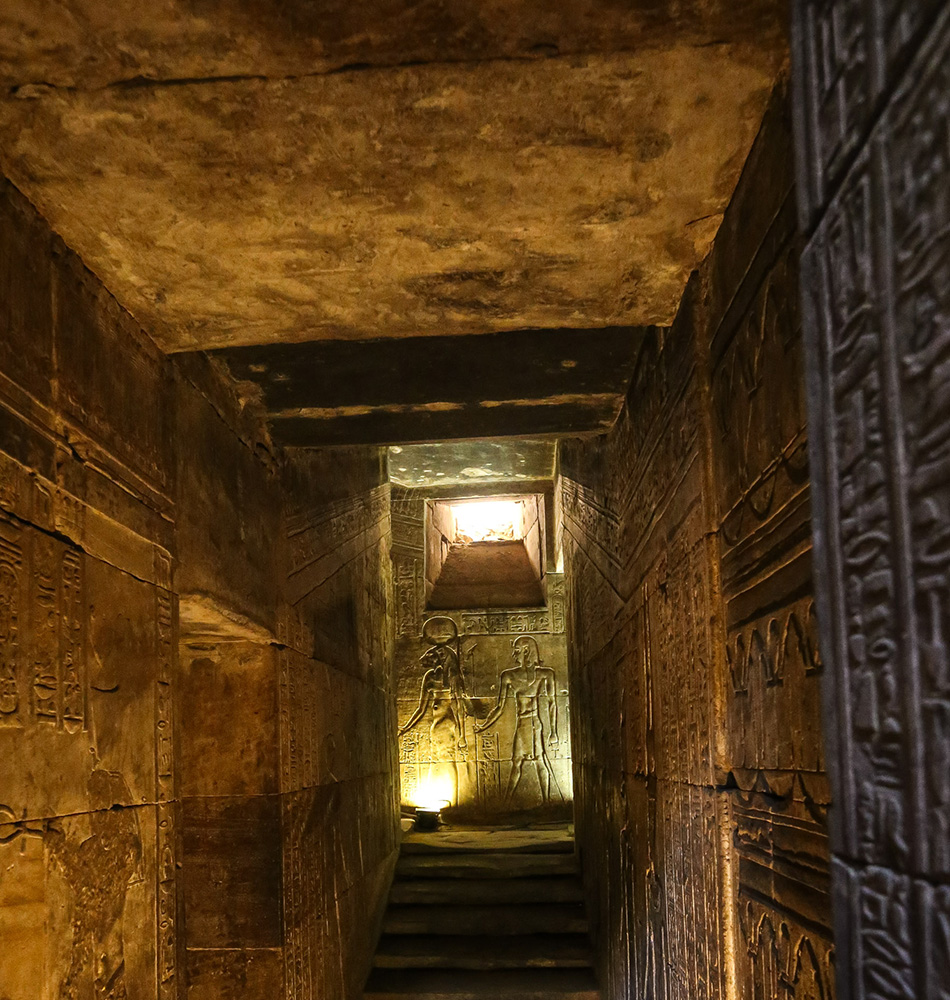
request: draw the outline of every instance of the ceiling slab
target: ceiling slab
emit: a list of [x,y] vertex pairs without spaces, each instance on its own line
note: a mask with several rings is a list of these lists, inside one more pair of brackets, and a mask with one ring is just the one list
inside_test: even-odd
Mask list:
[[329,0],[109,0],[5,0],[0,7],[0,84],[4,89],[34,86],[101,88],[121,81],[198,79],[255,75],[272,78],[331,72],[344,67],[387,66],[410,63],[535,58],[559,54],[611,52],[669,45],[672,38],[689,45],[744,42],[770,49],[782,42],[787,22],[787,4],[773,0],[564,0],[555,4],[545,0]]
[[264,406],[274,438],[287,446],[320,446],[329,444],[430,442],[450,439],[600,431],[611,425],[621,406],[643,337],[643,328],[615,327],[599,329],[526,330],[461,338],[444,336],[368,341],[329,341],[234,348],[211,352],[250,397],[254,397]]
[[520,439],[516,441],[469,441],[397,446],[389,448],[388,465],[390,482],[409,488],[469,486],[497,486],[504,484],[517,487],[525,482],[554,480],[556,443],[549,440]]
[[[667,47],[536,60],[506,59],[280,77],[302,59],[291,30],[262,31],[256,51],[249,39],[265,5],[236,5],[248,18],[245,36],[221,13],[225,4],[150,5],[160,11],[188,11],[204,25],[190,57],[188,17],[177,40],[140,4],[108,5],[116,24],[146,16],[120,47],[94,44],[96,3],[53,5],[78,34],[62,44],[62,73],[42,31],[27,39],[33,53],[11,53],[10,20],[25,4],[4,5],[3,66],[18,83],[0,103],[0,165],[162,348],[168,351],[329,339],[438,336],[533,328],[668,324],[689,273],[706,254],[750,146],[783,54],[773,32],[753,43],[684,44],[675,31],[691,32],[666,4],[637,5],[639,20],[668,24]],[[502,15],[495,40],[475,43],[495,21],[473,9],[449,16],[443,28],[460,53],[507,52],[514,39],[543,37]],[[328,9],[327,31],[364,41],[371,58],[422,57],[408,42],[412,20],[442,7],[397,4],[385,11],[406,29],[385,57],[384,31],[350,30],[348,16]],[[716,16],[733,25],[727,3],[696,5],[698,23],[709,36]],[[567,6],[577,18],[629,5]],[[239,36],[257,53],[255,68],[237,60]],[[194,75],[253,72],[260,76],[194,82]],[[143,74],[181,74],[173,84],[135,80]],[[342,40],[339,58],[357,59],[359,45]],[[316,5],[277,6],[316,19]],[[226,39],[216,48],[213,22],[221,14]],[[315,28],[308,44],[334,48]],[[598,35],[607,44],[610,15]],[[101,86],[116,77],[133,83]]]

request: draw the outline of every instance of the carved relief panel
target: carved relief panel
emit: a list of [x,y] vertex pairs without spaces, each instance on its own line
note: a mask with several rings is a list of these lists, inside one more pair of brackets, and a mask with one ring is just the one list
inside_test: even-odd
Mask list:
[[175,613],[172,595],[135,579],[24,523],[0,518],[0,758],[31,762],[28,767],[0,771],[0,934],[7,945],[0,956],[0,995],[16,1000],[61,1000],[65,997],[175,996],[177,971],[176,820],[172,701]]
[[552,607],[542,609],[465,611],[424,615],[419,638],[399,640],[399,750],[403,802],[414,803],[427,795],[479,812],[514,811],[541,806],[562,807],[571,801],[570,746],[567,697],[563,594],[559,583],[552,586]]
[[[944,888],[950,873],[950,692],[945,645],[948,562],[942,541],[949,518],[945,445],[950,415],[946,397],[950,200],[947,130],[950,117],[950,14],[945,4],[800,0],[795,13],[800,176],[808,178],[811,199],[802,215],[807,237],[802,285],[810,368],[819,614],[826,667],[826,725],[836,807],[834,872],[840,983],[851,997],[866,999],[946,995],[948,901]],[[844,156],[830,156],[822,114],[828,95],[833,95]],[[853,41],[827,46],[826,37]]]

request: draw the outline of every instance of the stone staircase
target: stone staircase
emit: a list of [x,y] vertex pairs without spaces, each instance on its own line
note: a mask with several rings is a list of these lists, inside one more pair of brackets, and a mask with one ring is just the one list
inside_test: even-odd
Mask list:
[[573,839],[565,828],[557,830],[474,830],[408,834],[404,839],[372,973],[365,989],[364,1000],[421,1000],[439,998],[455,1000],[538,1000],[551,997],[557,1000],[600,1000],[593,974],[587,924]]

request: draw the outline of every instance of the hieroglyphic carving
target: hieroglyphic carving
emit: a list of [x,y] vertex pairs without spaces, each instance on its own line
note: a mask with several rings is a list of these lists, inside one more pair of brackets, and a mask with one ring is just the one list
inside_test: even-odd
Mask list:
[[[946,990],[946,960],[938,957],[946,935],[928,933],[950,919],[941,889],[950,873],[950,686],[946,651],[950,507],[946,475],[950,419],[946,387],[950,361],[948,306],[950,200],[947,122],[950,115],[950,13],[945,4],[888,0],[879,4],[802,0],[796,11],[796,71],[799,77],[800,172],[815,178],[810,224],[815,223],[803,256],[809,269],[803,288],[813,380],[816,512],[824,651],[828,665],[829,735],[841,834],[834,871],[842,943],[841,981],[858,1000],[939,995]],[[826,65],[838,76],[861,84],[837,90],[837,109],[846,127],[849,162],[826,157],[811,74],[830,19],[815,20],[814,8],[826,8],[862,38],[862,48],[838,49]]]
[[400,793],[403,801],[410,803],[415,802],[420,782],[420,761],[419,734],[412,731],[406,731],[399,737]]
[[21,654],[19,633],[20,625],[20,597],[22,562],[22,552],[19,542],[20,531],[12,525],[2,521],[0,527],[5,531],[0,536],[0,726],[22,726]]
[[[749,307],[741,317],[711,375],[711,390],[718,442],[717,457],[721,514],[725,514],[735,503],[747,508],[761,522],[785,499],[787,479],[797,487],[807,480],[807,458],[800,435],[804,422],[798,383],[781,379],[799,340],[797,251],[791,238],[768,272]],[[716,337],[723,337],[730,327],[725,324]],[[771,449],[783,449],[778,461]],[[784,488],[775,488],[780,478]]]
[[478,739],[477,758],[478,762],[478,787],[480,795],[489,802],[501,795],[500,778],[500,765],[497,733],[480,733]]
[[549,575],[549,602],[551,629],[555,634],[563,634],[566,630],[566,609],[565,586],[563,574],[558,573]]
[[306,568],[322,556],[361,534],[380,521],[387,515],[390,506],[388,485],[382,485],[367,494],[348,498],[323,507],[318,510],[295,515],[288,519],[287,530],[290,556],[289,573],[292,575]]
[[412,636],[420,634],[420,614],[422,599],[422,574],[421,565],[418,559],[404,555],[394,556],[394,575],[396,622],[396,634],[400,636]]
[[751,675],[758,672],[767,687],[782,685],[790,664],[800,666],[805,675],[815,675],[822,672],[814,601],[809,597],[804,603],[786,611],[781,618],[770,618],[765,625],[753,627],[748,635],[741,631],[726,644],[726,657],[734,695],[748,695]]
[[946,134],[950,111],[950,23],[943,19],[943,37],[927,73],[910,78],[906,87],[895,96],[895,109],[887,142],[890,177],[889,189],[893,243],[886,265],[893,274],[893,315],[898,337],[896,345],[901,395],[899,412],[907,470],[904,486],[913,536],[910,543],[913,634],[915,648],[906,651],[912,673],[903,693],[905,718],[919,719],[920,733],[905,733],[909,764],[925,773],[924,782],[912,797],[917,834],[916,852],[930,870],[950,874],[950,659],[946,643],[950,622],[946,604],[950,593],[950,493],[946,490],[950,434],[950,400],[946,389],[950,371],[950,294],[950,247],[947,236],[950,225],[950,148]]
[[413,491],[403,487],[391,485],[391,516],[394,552],[422,560],[424,552],[425,515],[426,508],[425,500]]
[[465,635],[490,635],[516,633],[544,633],[553,631],[550,611],[543,610],[507,611],[486,611],[464,612],[461,616],[461,628]]
[[830,937],[817,937],[812,931],[804,929],[793,920],[775,912],[758,899],[744,898],[740,906],[740,918],[745,954],[745,969],[740,971],[746,995],[753,998],[786,996],[791,1000],[827,1000],[834,996]]
[[60,591],[57,561],[57,543],[44,534],[33,533],[33,570],[31,607],[34,617],[32,679],[32,697],[33,717],[38,723],[56,726],[61,720],[59,653],[59,637]]
[[291,796],[282,796],[281,804],[283,888],[285,989],[289,1000],[305,1000],[309,995],[304,979],[304,945],[307,938],[304,925],[305,913],[302,896],[301,817]]
[[63,553],[60,668],[62,677],[62,728],[69,733],[77,733],[84,729],[86,688],[84,681],[85,650],[84,639],[84,613],[82,587],[82,567],[79,555],[74,550],[68,549]]
[[156,590],[156,621],[158,645],[158,666],[156,680],[156,788],[157,796],[156,819],[157,880],[156,893],[157,958],[158,1000],[174,1000],[177,994],[177,856],[177,807],[174,774],[174,741],[173,686],[175,655],[175,627],[173,598],[167,592]]
[[[400,654],[403,660],[400,702],[400,763],[402,800],[411,803],[416,789],[442,783],[455,785],[457,805],[478,810],[482,814],[506,812],[515,800],[517,809],[567,802],[571,794],[570,747],[566,724],[560,725],[558,745],[548,744],[546,732],[544,750],[535,757],[542,772],[536,775],[531,765],[533,751],[529,741],[518,736],[519,714],[506,711],[494,722],[498,731],[477,733],[473,730],[487,718],[498,701],[499,677],[506,678],[513,653],[529,642],[542,650],[545,670],[552,666],[550,690],[539,710],[556,709],[562,716],[567,710],[564,639],[549,630],[550,613],[545,609],[498,610],[430,614],[424,621],[421,656],[403,640]],[[522,727],[528,727],[531,705],[526,701]],[[546,627],[548,631],[524,632],[532,625]],[[422,663],[421,691],[418,671]],[[550,728],[546,714],[542,725]]]
[[803,0],[798,6],[800,35],[801,83],[809,125],[801,139],[799,183],[803,217],[810,216],[824,199],[828,185],[841,173],[861,138],[874,76],[872,64],[874,42],[870,36],[866,6],[851,0]]
[[[4,533],[0,540],[0,585],[4,590],[3,609],[0,613],[0,628],[6,637],[0,655],[0,686],[3,696],[0,708],[0,725],[40,724],[74,736],[86,727],[86,646],[82,556],[78,551],[32,527],[24,534],[4,522]],[[29,598],[25,608],[20,602],[22,577],[27,579]]]
[[886,853],[897,859],[906,857],[908,845],[902,775],[906,764],[902,740],[898,642],[899,626],[893,612],[898,588],[893,562],[894,516],[886,471],[891,465],[883,376],[877,362],[880,353],[879,296],[872,269],[872,191],[867,159],[858,162],[851,182],[827,216],[818,242],[809,251],[808,263],[817,270],[814,293],[828,298],[810,300],[821,319],[822,354],[829,360],[826,403],[834,423],[834,437],[826,442],[828,468],[835,473],[824,485],[824,514],[834,511],[829,540],[842,559],[842,575],[831,574],[828,618],[841,637],[828,645],[835,658],[834,678],[845,687],[840,696],[848,721],[835,732],[842,766],[838,776],[844,832],[849,849],[870,859]]
[[287,793],[295,787],[293,783],[295,776],[293,721],[292,717],[290,656],[286,650],[280,650],[278,654],[279,716],[279,749],[281,780],[280,787],[281,793]]
[[22,473],[20,465],[5,455],[0,460],[0,510],[12,512],[17,512],[20,504],[21,496],[21,479]]

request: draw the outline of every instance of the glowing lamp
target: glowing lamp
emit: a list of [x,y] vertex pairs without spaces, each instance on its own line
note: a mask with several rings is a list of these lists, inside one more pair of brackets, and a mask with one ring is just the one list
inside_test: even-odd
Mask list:
[[429,832],[437,830],[441,820],[441,806],[433,806],[425,807],[417,806],[415,812],[415,817],[414,828],[416,831]]
[[419,787],[415,796],[415,829],[419,831],[433,831],[437,829],[441,821],[441,809],[446,806],[451,805],[454,794],[454,784],[448,776],[440,779],[431,778],[423,782]]

